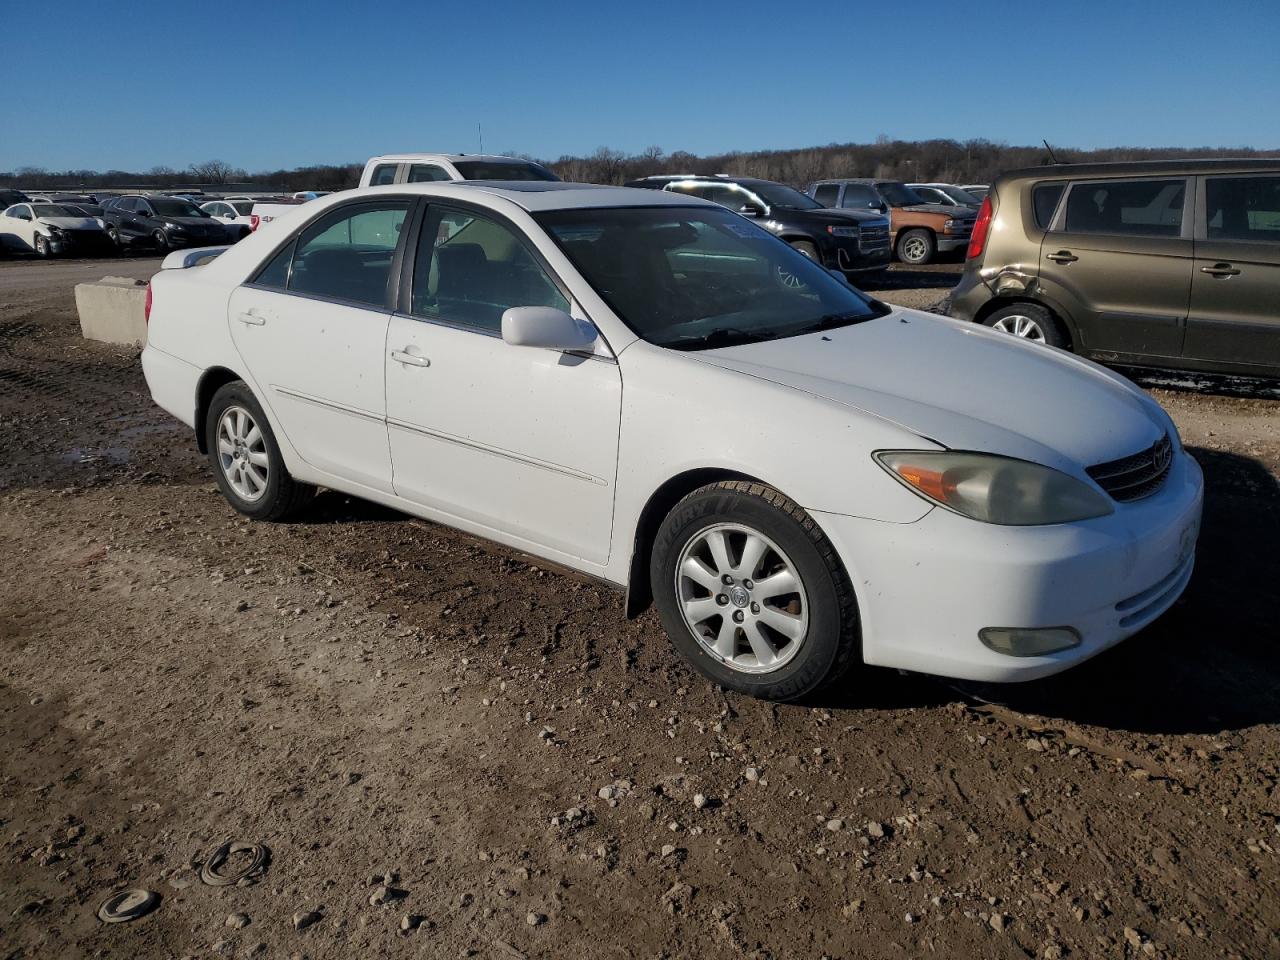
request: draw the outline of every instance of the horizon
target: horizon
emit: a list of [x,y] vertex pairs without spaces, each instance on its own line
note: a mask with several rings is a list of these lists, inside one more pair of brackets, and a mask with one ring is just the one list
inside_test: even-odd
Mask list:
[[[135,49],[138,70],[178,53],[162,84],[104,68],[101,58],[69,58],[52,71],[40,44],[10,43],[6,74],[41,77],[0,107],[3,128],[24,133],[0,141],[0,170],[180,170],[215,157],[250,172],[349,164],[398,150],[472,153],[513,153],[548,160],[588,156],[602,145],[635,156],[651,145],[704,157],[877,141],[984,140],[1003,145],[1037,146],[1042,137],[1057,149],[1280,149],[1280,62],[1269,49],[1280,29],[1280,5],[1244,0],[1222,3],[1208,19],[1188,0],[1163,5],[1023,10],[995,0],[980,0],[960,11],[940,0],[923,3],[907,17],[891,9],[817,10],[804,19],[778,16],[772,7],[750,0],[728,14],[658,3],[641,18],[572,1],[545,12],[503,1],[481,19],[456,9],[425,12],[417,4],[394,0],[371,16],[353,17],[335,0],[270,8],[229,0],[218,19],[252,28],[213,26],[199,14],[144,0],[91,35],[102,49]],[[43,35],[48,14],[24,7],[8,17],[8,36]],[[58,13],[65,22],[92,21],[101,8],[84,0],[68,0]],[[199,79],[183,79],[186,64]]]

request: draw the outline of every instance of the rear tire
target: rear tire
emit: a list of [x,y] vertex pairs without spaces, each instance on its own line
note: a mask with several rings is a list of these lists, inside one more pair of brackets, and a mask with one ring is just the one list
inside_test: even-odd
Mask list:
[[988,327],[1028,341],[1066,349],[1070,349],[1070,342],[1060,322],[1048,309],[1038,304],[1029,302],[1017,302],[994,311],[981,322]]
[[675,648],[704,676],[723,687],[764,699],[793,702],[840,678],[859,657],[859,616],[852,586],[831,543],[803,509],[774,489],[748,481],[725,481],[700,488],[682,499],[661,523],[650,558],[650,575],[658,613]]
[[936,255],[936,243],[933,235],[930,231],[918,228],[905,231],[898,239],[897,246],[898,259],[902,262],[914,265],[924,265],[930,263]]
[[230,504],[240,513],[251,518],[270,521],[283,520],[295,514],[314,496],[315,486],[295,481],[288,473],[270,425],[259,403],[244,381],[233,381],[218,389],[209,406],[204,425],[206,446],[219,488]]

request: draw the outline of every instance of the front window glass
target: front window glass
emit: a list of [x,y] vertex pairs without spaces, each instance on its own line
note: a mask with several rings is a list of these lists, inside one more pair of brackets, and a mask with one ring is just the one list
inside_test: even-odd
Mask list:
[[412,312],[415,316],[444,320],[499,334],[501,330],[501,316],[508,308],[522,306],[547,306],[569,311],[569,302],[523,241],[511,228],[497,221],[465,211],[436,206],[430,210],[419,239],[412,287]]
[[453,164],[463,178],[467,180],[553,181],[558,181],[558,177],[541,165],[532,162],[515,160],[505,161],[459,160]]
[[980,199],[962,188],[953,186],[946,188],[945,193],[953,203],[961,205],[979,206],[982,203]]
[[878,184],[878,189],[890,206],[897,207],[915,205],[924,202],[919,195],[905,184],[897,182],[884,182]]
[[67,206],[60,204],[36,204],[31,207],[36,217],[79,217],[84,215]]
[[693,350],[768,340],[842,326],[885,315],[890,308],[863,295],[755,224],[731,213],[701,208],[661,207],[552,211],[536,217],[589,283],[636,334],[649,342],[676,349]]
[[1133,180],[1074,184],[1067,200],[1065,226],[1066,232],[1175,237],[1181,233],[1185,192],[1185,180]]
[[151,202],[157,216],[168,217],[203,218],[207,218],[208,214],[190,202],[178,199],[164,198],[155,198]]
[[394,183],[395,177],[397,170],[397,164],[384,164],[375,168],[372,174],[370,186],[385,185]]
[[445,181],[450,179],[448,173],[442,168],[433,164],[416,164],[410,167],[408,182],[412,183]]
[[862,184],[846,184],[841,206],[845,208],[868,209],[881,210],[883,202],[875,189],[868,185]]
[[290,291],[381,306],[386,304],[388,278],[394,253],[409,206],[406,200],[341,208],[308,228],[299,238],[288,285]]
[[751,181],[743,186],[764,200],[767,205],[790,209],[820,209],[823,205],[814,199],[790,187],[780,184],[763,181]]
[[828,207],[832,207],[836,204],[839,191],[839,184],[823,184],[816,188],[814,194],[815,199],[823,206]]
[[243,216],[247,216],[251,214],[253,203],[249,201],[238,201],[230,204],[237,215]]
[[1280,176],[1208,178],[1206,183],[1207,238],[1215,239],[1273,243],[1280,243]]

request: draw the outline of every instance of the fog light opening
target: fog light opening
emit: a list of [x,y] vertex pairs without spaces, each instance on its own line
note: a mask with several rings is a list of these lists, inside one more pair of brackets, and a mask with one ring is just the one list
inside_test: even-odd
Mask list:
[[1077,646],[1083,641],[1080,633],[1072,627],[1039,628],[986,627],[979,630],[979,637],[985,646],[997,653],[1015,657],[1030,657],[1047,655]]

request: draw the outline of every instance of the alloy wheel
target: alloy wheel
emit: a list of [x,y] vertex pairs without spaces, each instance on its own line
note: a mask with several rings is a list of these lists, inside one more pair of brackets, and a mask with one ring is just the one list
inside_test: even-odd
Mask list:
[[741,524],[718,524],[699,531],[686,542],[676,565],[676,596],[684,622],[706,653],[732,669],[753,675],[779,670],[794,657],[808,636],[810,604],[794,563],[774,542],[756,530]]
[[924,260],[928,253],[928,243],[921,237],[911,237],[906,239],[902,245],[902,259],[910,263],[918,263]]
[[1030,317],[1019,314],[1010,314],[999,319],[992,324],[992,329],[1003,332],[1034,342],[1042,343],[1046,341],[1045,333],[1037,321]]
[[265,494],[270,476],[270,460],[266,450],[265,439],[252,414],[242,406],[234,405],[228,407],[219,418],[216,435],[218,460],[224,476],[237,495],[249,502],[255,502]]

